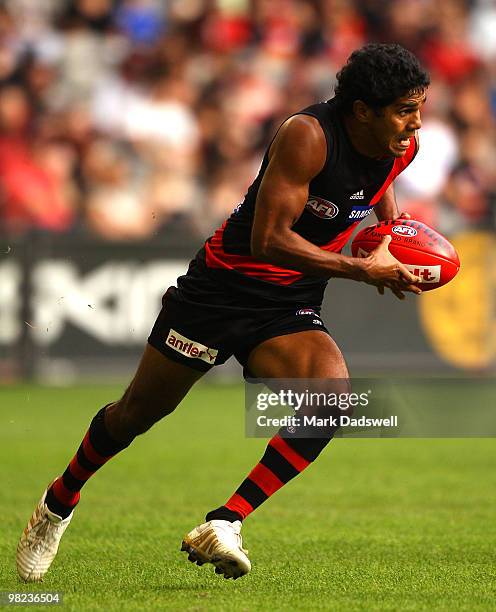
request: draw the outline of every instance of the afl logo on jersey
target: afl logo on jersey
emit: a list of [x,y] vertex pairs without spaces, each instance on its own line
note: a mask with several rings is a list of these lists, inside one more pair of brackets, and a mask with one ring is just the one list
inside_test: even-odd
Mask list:
[[335,218],[339,212],[339,208],[333,203],[324,199],[314,196],[310,196],[310,197],[306,204],[305,208],[315,215],[323,219],[328,220]]

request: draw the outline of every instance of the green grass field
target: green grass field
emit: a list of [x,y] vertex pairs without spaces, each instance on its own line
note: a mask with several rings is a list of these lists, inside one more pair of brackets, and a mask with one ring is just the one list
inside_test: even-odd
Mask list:
[[197,386],[179,409],[101,470],[87,485],[72,523],[64,537],[58,557],[42,585],[25,585],[16,578],[14,557],[17,540],[47,482],[67,465],[97,407],[118,396],[120,389],[107,386],[55,389],[25,386],[0,389],[0,591],[62,591],[65,610],[95,610],[247,610],[494,610],[496,598],[496,444],[494,439],[435,440],[393,439],[336,439],[313,466],[260,508],[244,525],[244,544],[250,551],[253,573],[235,582],[216,577],[212,566],[196,567],[179,550],[182,536],[203,519],[205,512],[225,501],[263,452],[265,440],[244,439],[243,387]]

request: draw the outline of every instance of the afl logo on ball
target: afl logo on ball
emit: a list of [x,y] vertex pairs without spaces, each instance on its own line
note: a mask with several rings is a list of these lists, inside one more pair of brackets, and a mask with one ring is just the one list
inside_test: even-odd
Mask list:
[[392,232],[398,235],[403,236],[413,237],[413,236],[417,235],[417,230],[412,227],[411,227],[404,225],[397,225],[392,228]]
[[315,215],[323,219],[328,220],[335,218],[339,212],[339,208],[333,203],[324,199],[314,196],[310,196],[305,208]]

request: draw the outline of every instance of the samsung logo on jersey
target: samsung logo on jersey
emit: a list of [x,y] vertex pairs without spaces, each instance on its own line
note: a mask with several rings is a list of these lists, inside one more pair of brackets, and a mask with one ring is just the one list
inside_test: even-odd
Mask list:
[[354,206],[350,212],[348,219],[354,221],[361,220],[365,218],[370,215],[373,210],[373,206]]
[[333,203],[324,199],[314,196],[310,196],[310,197],[306,204],[305,208],[318,217],[327,220],[333,219],[337,216],[339,212],[339,208]]

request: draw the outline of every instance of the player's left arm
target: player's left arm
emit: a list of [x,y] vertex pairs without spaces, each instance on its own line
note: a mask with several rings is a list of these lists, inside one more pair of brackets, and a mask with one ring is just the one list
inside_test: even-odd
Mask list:
[[[407,212],[400,213],[398,207],[395,196],[394,187],[394,183],[392,182],[385,192],[378,204],[374,207],[374,211],[378,220],[378,221],[393,220],[398,218],[409,219],[412,217]],[[384,296],[384,286],[378,286],[377,288],[380,294]]]
[[410,213],[404,212],[400,213],[395,196],[394,188],[394,184],[392,183],[387,189],[378,204],[374,207],[374,211],[378,220],[379,221],[390,220],[394,220],[398,218],[407,219],[411,219]]
[[[404,212],[400,213],[395,196],[394,182],[391,183],[383,195],[380,201],[375,205],[374,210],[378,221],[393,220],[398,218],[411,219],[410,213]],[[415,158],[419,148],[419,144],[418,133],[415,133],[415,152],[411,161]]]
[[[393,220],[398,218],[401,216],[398,207],[395,196],[394,187],[394,183],[391,183],[389,187],[387,188],[380,201],[375,205],[374,210],[378,221]],[[404,218],[409,218],[408,213],[402,213],[408,215],[408,216]]]

